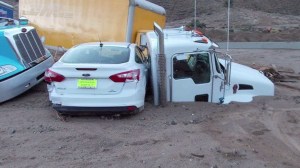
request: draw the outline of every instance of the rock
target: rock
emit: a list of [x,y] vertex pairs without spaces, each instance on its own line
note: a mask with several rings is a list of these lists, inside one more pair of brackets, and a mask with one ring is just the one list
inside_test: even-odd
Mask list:
[[252,149],[253,154],[254,153],[258,153],[258,151],[254,149]]
[[177,125],[177,122],[174,120],[172,120],[171,123],[171,125]]
[[14,129],[10,131],[10,134],[15,134],[16,132],[16,130]]
[[219,168],[217,167],[219,166],[215,165],[210,168]]
[[187,111],[190,109],[186,106],[184,105],[181,107],[183,108]]
[[119,114],[117,114],[113,116],[113,119],[117,120],[121,118],[121,115]]
[[190,155],[196,157],[200,158],[204,158],[205,155],[201,154],[190,153],[192,154]]
[[222,152],[220,148],[221,147],[217,147],[215,148],[216,152],[221,153]]
[[107,152],[111,150],[106,148],[101,151],[103,152]]
[[195,118],[189,122],[192,124],[198,124],[202,122],[202,121],[204,121],[199,118]]

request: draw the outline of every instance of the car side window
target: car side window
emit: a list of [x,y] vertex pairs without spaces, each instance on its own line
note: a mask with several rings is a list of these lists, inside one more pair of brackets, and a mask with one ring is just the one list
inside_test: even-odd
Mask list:
[[211,73],[209,53],[190,53],[188,54],[183,54],[175,55],[173,58],[173,77],[174,79],[178,79],[193,78],[191,79],[197,84],[205,83],[209,83],[211,79]]

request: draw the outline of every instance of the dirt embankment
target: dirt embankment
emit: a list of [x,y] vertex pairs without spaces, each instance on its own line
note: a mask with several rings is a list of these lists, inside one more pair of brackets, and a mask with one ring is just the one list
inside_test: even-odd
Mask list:
[[[299,5],[300,7],[300,0],[263,0],[263,4],[261,0],[231,0],[233,9],[246,9],[251,10],[254,12],[258,11],[276,14],[290,15],[299,16],[300,14]],[[178,0],[172,0],[172,2],[164,0],[147,0],[159,5],[165,8],[167,12],[168,22],[171,22],[176,20],[180,20],[194,16],[194,0],[184,0],[186,1]],[[226,9],[226,0],[212,0],[208,1],[204,0],[197,0],[197,9],[198,14],[207,14],[209,15]]]
[[[296,0],[288,0],[284,1],[280,0],[267,0],[262,3],[261,1],[257,0],[249,1],[243,0],[239,1],[233,0],[233,8],[231,8],[230,31],[231,31],[230,40],[233,41],[300,41],[300,15],[299,5],[300,1]],[[210,0],[212,1],[197,0],[197,19],[202,23],[206,25],[206,28],[202,28],[203,32],[215,41],[226,41],[227,21],[227,10],[224,0]],[[180,27],[178,26],[186,25],[192,21],[194,16],[194,0],[189,0],[185,1],[175,0],[170,3],[169,1],[157,0],[149,0],[164,7],[167,12],[167,26],[170,27]]]
[[[300,0],[264,0],[264,2],[257,0],[247,1],[249,0],[232,0],[233,3],[231,13],[231,24],[230,28],[231,32],[230,39],[232,41],[300,41],[300,12],[299,8],[300,4]],[[226,41],[227,35],[226,36],[227,24],[227,9],[225,4],[225,0],[212,0],[208,1],[202,0],[197,0],[197,19],[202,23],[206,25],[206,28],[202,28],[203,32],[217,42]],[[178,0],[169,1],[161,0],[148,0],[165,8],[167,12],[167,27],[177,27],[188,24],[193,20],[194,14],[194,0],[184,0],[186,1]],[[14,6],[15,6],[15,17],[18,17],[18,0],[1,0]]]

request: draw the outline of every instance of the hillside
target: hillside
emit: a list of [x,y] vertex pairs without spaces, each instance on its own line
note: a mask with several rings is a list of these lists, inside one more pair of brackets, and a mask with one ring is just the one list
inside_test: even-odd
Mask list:
[[[238,8],[264,12],[281,14],[288,15],[296,15],[294,16],[300,15],[300,10],[299,8],[300,4],[300,0],[264,0],[262,4],[261,0],[232,0],[234,10]],[[194,0],[184,0],[186,1],[178,0],[172,0],[172,2],[164,0],[147,0],[164,7],[167,11],[168,21],[173,21],[187,18],[193,16],[194,10]],[[197,8],[198,8],[197,12],[201,14],[205,14],[209,15],[220,11],[226,9],[225,6],[226,0],[210,0],[209,2],[205,0],[197,0]]]
[[[230,26],[231,31],[230,40],[233,41],[300,41],[300,0],[264,0],[262,4],[262,0],[232,0],[231,19],[230,18],[231,28]],[[207,27],[202,29],[205,34],[217,42],[226,40],[227,20],[227,15],[226,0],[212,0],[208,1],[204,0],[197,0],[197,19]],[[147,0],[165,8],[167,12],[167,27],[177,27],[191,23],[194,16],[194,0]],[[18,0],[1,0],[7,3],[14,5],[17,12],[18,8]]]
[[[259,0],[232,0],[231,17],[230,21],[231,25],[230,27],[231,31],[230,40],[233,41],[300,41],[300,8],[299,10],[300,0],[287,0],[283,2],[282,0],[264,0],[263,3]],[[225,0],[210,0],[209,3],[204,0],[197,0],[197,19],[203,24],[207,26],[201,30],[215,41],[226,41],[227,19],[227,9]],[[164,0],[148,0],[150,1],[164,7],[167,12],[167,27],[178,27],[184,25],[186,25],[192,21],[194,16],[194,0],[188,0],[184,1],[178,0],[173,0],[172,2]]]

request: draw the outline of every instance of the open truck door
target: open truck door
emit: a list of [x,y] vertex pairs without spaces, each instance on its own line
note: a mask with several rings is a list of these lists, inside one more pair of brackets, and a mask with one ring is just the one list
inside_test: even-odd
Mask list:
[[224,74],[221,68],[217,58],[214,52],[201,52],[185,53],[175,54],[172,58],[172,64],[171,91],[171,97],[173,102],[199,101],[207,102],[211,102],[222,103],[224,95]]
[[221,54],[222,53],[213,52],[211,53],[211,57],[213,68],[212,70],[213,74],[213,83],[212,98],[212,102],[217,103],[223,103],[224,101],[225,91],[226,79],[227,73],[226,75],[225,67],[223,71],[219,62],[219,54]]

